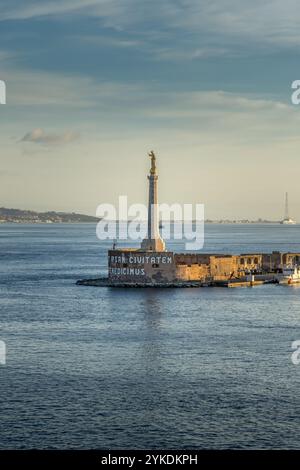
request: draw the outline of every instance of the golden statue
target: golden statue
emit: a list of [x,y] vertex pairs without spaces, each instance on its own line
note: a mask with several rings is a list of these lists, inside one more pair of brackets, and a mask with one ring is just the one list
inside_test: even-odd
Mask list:
[[153,150],[148,153],[148,154],[151,159],[151,168],[150,173],[152,174],[156,174],[156,157]]

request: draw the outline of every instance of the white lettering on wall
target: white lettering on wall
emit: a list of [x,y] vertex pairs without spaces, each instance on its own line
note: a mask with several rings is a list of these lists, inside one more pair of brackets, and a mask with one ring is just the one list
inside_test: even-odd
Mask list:
[[109,260],[109,275],[114,277],[131,276],[146,276],[145,267],[147,265],[154,265],[157,272],[157,269],[161,264],[165,265],[169,265],[173,263],[173,257],[169,255],[163,255],[155,253],[151,255],[147,256],[142,254],[131,254],[119,252],[118,254],[114,255],[110,255]]
[[132,264],[136,265],[151,264],[157,264],[159,265],[160,263],[167,264],[172,264],[173,261],[172,256],[160,256],[162,255],[156,256],[158,255],[152,256],[127,256],[123,252],[123,254],[117,256],[113,255],[110,256],[110,263],[117,264]]

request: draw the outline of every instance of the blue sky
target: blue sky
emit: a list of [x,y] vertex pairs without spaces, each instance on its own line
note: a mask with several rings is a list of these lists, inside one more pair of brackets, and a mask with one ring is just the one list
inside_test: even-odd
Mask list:
[[298,184],[300,111],[290,100],[292,81],[300,78],[299,61],[300,34],[299,30],[300,6],[295,0],[277,1],[210,0],[145,1],[141,0],[104,0],[40,1],[0,0],[0,78],[7,82],[7,105],[0,107],[1,170],[0,205],[35,209],[74,210],[93,214],[100,202],[115,202],[120,194],[127,194],[132,202],[144,202],[146,194],[147,151],[154,147],[159,157],[160,179],[160,199],[165,202],[203,202],[209,217],[256,217],[281,218],[284,191],[289,190],[292,214],[300,219],[300,189]]

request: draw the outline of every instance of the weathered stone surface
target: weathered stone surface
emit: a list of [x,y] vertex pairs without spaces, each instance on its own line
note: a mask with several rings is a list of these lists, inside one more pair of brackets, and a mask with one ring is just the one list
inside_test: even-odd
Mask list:
[[109,279],[116,281],[122,281],[138,283],[169,282],[176,280],[176,271],[173,252],[150,252],[138,250],[109,250],[108,255],[108,273]]
[[238,278],[250,271],[260,272],[262,269],[262,255],[250,255],[246,254],[242,255],[205,254],[191,253],[174,254],[173,252],[150,252],[139,250],[133,250],[119,249],[117,250],[110,250],[108,254],[108,261],[109,279],[130,282],[148,283],[155,282],[194,281],[208,282]]

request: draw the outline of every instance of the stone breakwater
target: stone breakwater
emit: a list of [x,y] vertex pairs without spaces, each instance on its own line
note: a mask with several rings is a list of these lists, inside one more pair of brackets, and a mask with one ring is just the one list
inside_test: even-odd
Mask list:
[[273,274],[256,276],[254,280],[249,280],[245,278],[230,280],[223,280],[206,282],[204,281],[185,281],[163,282],[150,282],[142,283],[131,281],[124,281],[112,280],[107,277],[90,279],[83,279],[76,282],[77,285],[98,287],[110,287],[129,288],[127,287],[136,288],[148,288],[146,287],[155,288],[189,288],[212,287],[250,287],[277,282]]
[[282,271],[283,267],[287,265],[300,265],[300,253],[281,253],[277,252],[267,253],[247,253],[238,255],[211,253],[177,253],[169,251],[161,252],[144,252],[140,249],[120,249],[108,250],[108,278],[113,284],[136,285],[184,285],[195,282],[201,285],[221,285],[225,282],[232,284],[247,282],[249,275],[255,275],[258,281],[258,276],[269,275],[270,279],[277,273]]
[[90,286],[99,287],[153,287],[157,288],[157,287],[161,288],[166,287],[199,287],[203,286],[203,282],[199,281],[183,281],[165,282],[159,283],[151,282],[140,284],[142,283],[132,281],[127,282],[123,281],[112,280],[108,278],[96,278],[94,279],[87,279],[79,280],[75,283],[78,285]]

